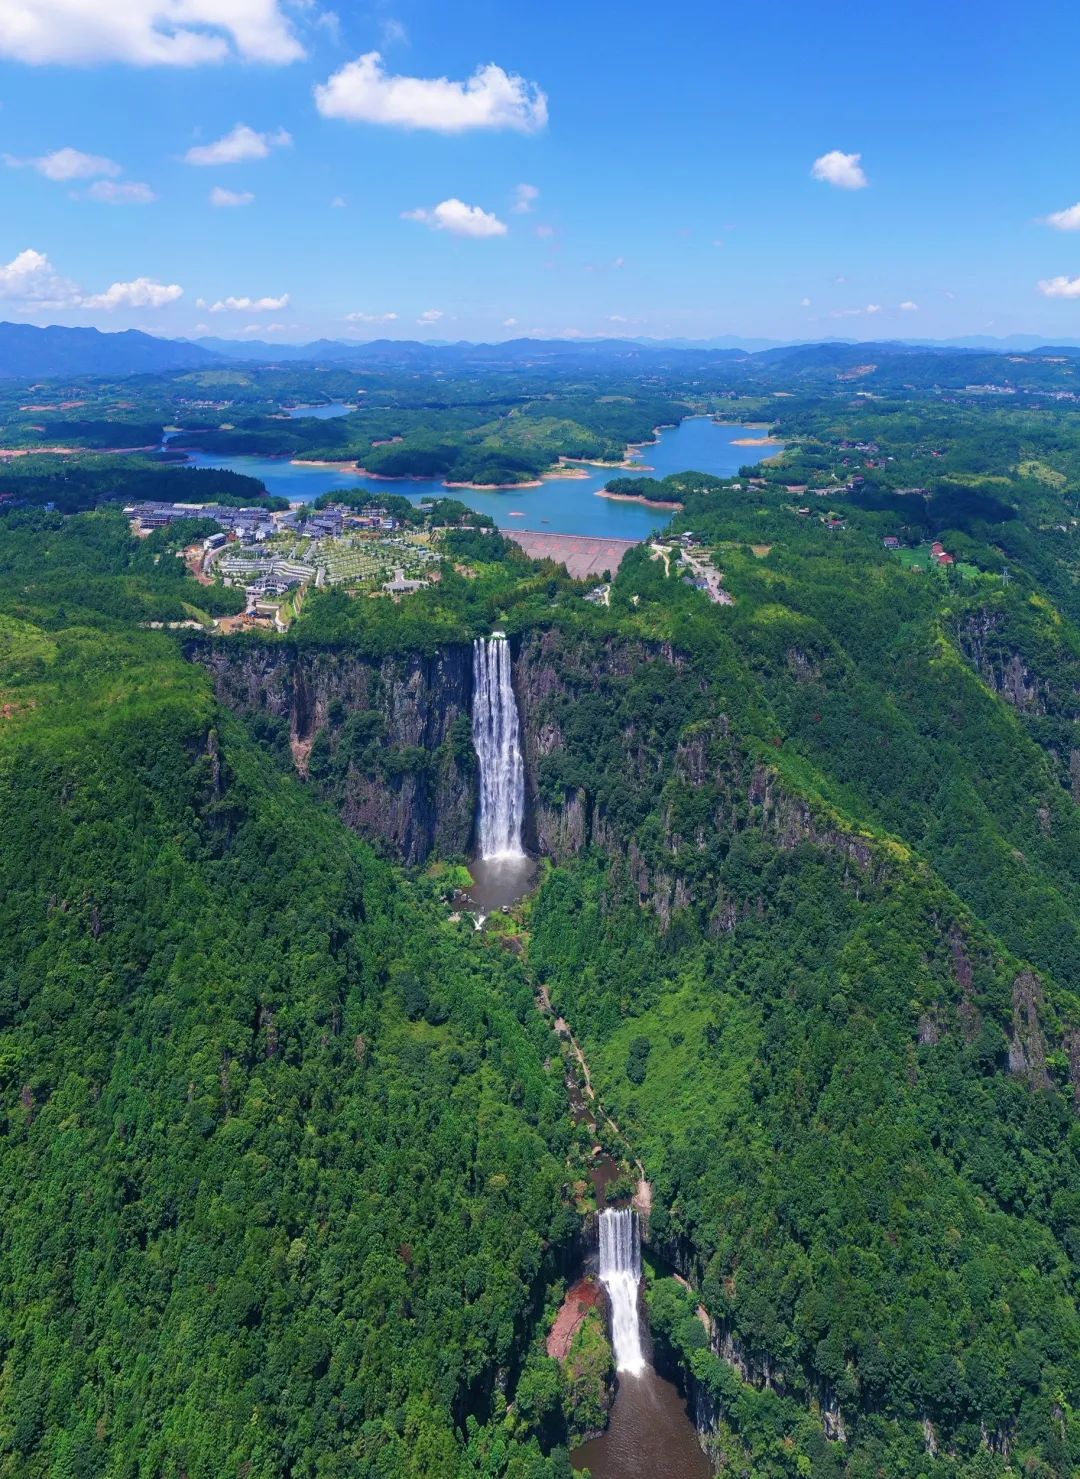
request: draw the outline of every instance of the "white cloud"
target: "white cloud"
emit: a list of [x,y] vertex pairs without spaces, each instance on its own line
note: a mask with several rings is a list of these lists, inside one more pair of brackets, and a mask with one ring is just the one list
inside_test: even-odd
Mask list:
[[387,74],[379,52],[372,51],[345,66],[313,90],[317,107],[322,116],[407,128],[423,128],[445,133],[457,133],[475,129],[508,129],[534,133],[547,125],[547,97],[536,85],[491,63],[480,67],[464,83],[444,78],[420,78]]
[[210,191],[209,200],[212,206],[219,208],[230,208],[243,207],[251,204],[255,198],[252,192],[236,192],[220,186],[216,186]]
[[62,277],[56,272],[47,256],[32,249],[25,249],[8,263],[0,266],[0,298],[32,303],[42,307],[74,306],[79,300],[78,286]]
[[841,189],[852,190],[865,188],[869,182],[860,162],[862,157],[860,153],[846,154],[838,150],[833,150],[821,156],[814,161],[811,171],[812,177]]
[[158,198],[155,193],[147,183],[132,181],[96,180],[88,187],[85,193],[86,197],[102,203],[111,204],[150,204]]
[[422,312],[418,318],[417,323],[423,325],[430,325],[438,322],[445,317],[444,311],[437,309],[429,309]]
[[[94,181],[84,193],[84,197],[110,204],[145,204],[156,200],[156,195],[150,186],[142,182],[117,180],[123,173],[122,167],[110,158],[93,155],[68,146],[38,157],[20,158],[5,154],[4,161],[9,167],[30,167],[49,180],[63,184],[86,179]],[[79,198],[78,193],[73,191],[73,198]]]
[[1051,213],[1044,218],[1044,223],[1060,230],[1071,231],[1080,230],[1080,202],[1068,208]]
[[122,167],[114,161],[106,157],[93,155],[70,147],[65,147],[42,156],[27,158],[4,155],[4,162],[10,167],[30,167],[45,177],[57,183],[103,176],[116,177],[122,173]]
[[830,317],[841,318],[878,314],[881,310],[881,304],[868,304],[862,307],[832,310]]
[[508,227],[497,216],[477,206],[470,206],[456,198],[448,198],[431,209],[418,208],[401,213],[403,218],[423,223],[435,230],[445,230],[457,235],[482,238],[506,235]]
[[530,184],[522,183],[515,186],[514,199],[511,209],[514,213],[523,214],[531,212],[536,201],[540,194],[539,188]]
[[388,312],[380,314],[373,314],[357,311],[345,315],[345,322],[369,324],[386,323],[396,321],[398,317],[397,312]]
[[380,40],[382,45],[387,48],[395,44],[408,44],[409,39],[406,27],[400,20],[393,18],[385,18],[380,25]]
[[166,285],[146,277],[141,277],[128,282],[116,282],[103,292],[82,298],[80,306],[112,311],[118,308],[160,308],[178,300],[183,294],[183,289],[177,284]]
[[1070,279],[1065,276],[1061,275],[1051,279],[1043,280],[1038,283],[1038,291],[1046,297],[1070,299],[1080,298],[1080,277]]
[[278,0],[110,0],[2,0],[0,7],[0,56],[35,65],[59,63],[80,65],[119,62],[142,66],[157,65],[188,66],[221,62],[231,57],[269,63],[289,63],[305,54]]
[[210,305],[208,310],[212,313],[231,312],[277,312],[289,305],[290,295],[286,293],[277,298],[266,296],[259,298],[253,298],[249,296],[229,296]]
[[339,195],[332,198],[329,203],[331,208],[340,209],[346,207],[347,203],[345,197]]
[[811,300],[809,297],[805,297],[801,300],[800,305],[802,307],[807,308],[811,306]]
[[612,323],[625,324],[629,322],[628,318],[626,316],[619,314],[613,314],[609,316],[608,321]]
[[199,145],[189,148],[184,157],[186,163],[197,166],[216,166],[266,158],[273,148],[287,146],[292,143],[291,135],[281,127],[274,132],[258,132],[239,122],[232,130],[221,138],[207,145]]
[[159,308],[175,301],[183,295],[183,289],[177,284],[166,285],[147,277],[141,277],[129,282],[115,282],[102,293],[87,294],[74,282],[60,275],[45,254],[27,248],[9,262],[0,266],[0,298],[20,302],[28,308],[44,309],[77,308],[112,310],[118,308]]
[[915,302],[911,300],[905,300],[899,304],[900,310],[904,312],[913,312],[918,311],[919,305]]
[[503,327],[515,327],[518,323],[518,319],[515,317],[509,317],[503,320]]

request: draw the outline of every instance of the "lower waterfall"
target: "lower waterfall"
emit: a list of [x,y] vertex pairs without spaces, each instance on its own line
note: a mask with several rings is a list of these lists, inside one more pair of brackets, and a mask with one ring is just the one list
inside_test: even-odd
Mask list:
[[640,1236],[637,1214],[631,1209],[607,1209],[599,1217],[599,1277],[609,1297],[612,1323],[612,1339],[618,1372],[638,1376],[645,1370],[646,1362],[642,1348],[638,1304],[641,1271]]
[[487,639],[475,639],[473,656],[474,686],[471,733],[479,762],[480,794],[478,829],[479,848],[481,859],[524,858],[521,838],[525,797],[524,775],[517,704],[512,684],[509,642],[499,633]]

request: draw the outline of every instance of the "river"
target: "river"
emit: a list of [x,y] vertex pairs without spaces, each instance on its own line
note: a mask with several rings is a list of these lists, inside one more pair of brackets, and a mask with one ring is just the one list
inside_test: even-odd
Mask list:
[[[576,464],[583,477],[545,479],[540,487],[498,491],[446,488],[442,481],[373,479],[333,466],[314,466],[273,457],[224,457],[193,451],[187,465],[205,468],[221,468],[259,478],[270,492],[296,502],[310,502],[327,492],[364,487],[377,496],[404,495],[414,502],[450,496],[493,518],[500,528],[638,540],[644,539],[670,522],[671,511],[596,496],[612,478],[629,475],[625,470]],[[631,458],[635,466],[658,477],[688,469],[726,477],[781,450],[778,444],[736,446],[738,440],[762,438],[761,429],[720,424],[706,417],[693,417],[660,432],[658,443],[635,450]],[[319,412],[330,414],[331,407],[318,407]]]

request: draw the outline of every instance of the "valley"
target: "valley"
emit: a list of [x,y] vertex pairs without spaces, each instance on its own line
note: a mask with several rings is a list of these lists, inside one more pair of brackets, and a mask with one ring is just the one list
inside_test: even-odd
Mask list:
[[[3,803],[7,1086],[5,1185],[40,1184],[41,1201],[9,1200],[11,1369],[27,1419],[3,1438],[17,1470],[46,1474],[62,1442],[90,1442],[108,1410],[120,1451],[209,1473],[219,1462],[374,1473],[659,1476],[674,1444],[686,1471],[847,1476],[879,1471],[954,1479],[1067,1471],[1080,1321],[1074,1289],[1080,1054],[1076,666],[1072,431],[1053,412],[919,403],[894,410],[845,396],[787,404],[775,425],[784,453],[725,473],[655,468],[666,526],[626,551],[602,588],[520,548],[462,503],[420,528],[440,575],[394,600],[360,581],[312,583],[286,629],[213,627],[237,606],[215,558],[194,579],[182,552],[241,523],[284,518],[266,489],[212,468],[126,464],[116,498],[101,497],[116,464],[91,452],[68,473],[11,471],[0,513]],[[136,538],[124,513],[135,478],[145,499],[192,484],[211,497]],[[220,1422],[196,1422],[184,1393],[227,1393]],[[565,1342],[548,1343],[571,1288],[585,1309]],[[103,1375],[93,1355],[113,1341],[143,1356]],[[1064,481],[1035,480],[1014,447],[1039,450]],[[80,1263],[61,1300],[46,1298],[65,1248]],[[954,563],[902,557],[938,543]],[[148,1383],[167,1349],[171,1380]]]

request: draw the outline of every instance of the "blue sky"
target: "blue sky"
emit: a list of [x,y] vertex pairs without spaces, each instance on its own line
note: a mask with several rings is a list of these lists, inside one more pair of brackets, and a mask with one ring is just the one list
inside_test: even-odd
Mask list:
[[316,0],[0,0],[0,318],[231,337],[504,338],[520,334],[815,337],[926,337],[1033,332],[1051,339],[1080,337],[1080,91],[1074,86],[1080,11],[1056,0],[913,3],[643,3],[628,1],[391,0],[324,7]]

